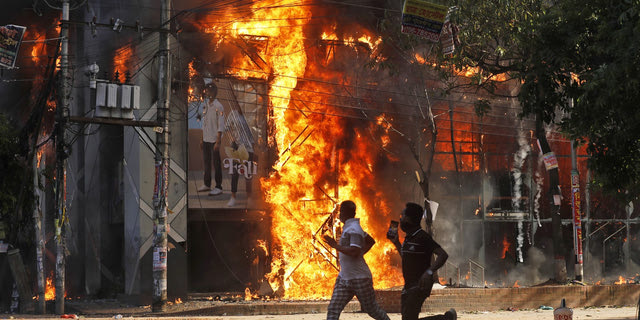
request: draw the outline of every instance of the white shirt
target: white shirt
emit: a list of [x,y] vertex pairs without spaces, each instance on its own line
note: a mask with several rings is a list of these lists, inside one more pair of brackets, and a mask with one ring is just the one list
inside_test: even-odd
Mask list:
[[224,109],[222,104],[216,99],[212,102],[207,98],[203,102],[203,120],[202,124],[203,134],[203,141],[210,143],[215,143],[217,139],[217,132],[224,132]]
[[[344,280],[372,278],[372,275],[369,268],[364,259],[362,249],[359,254],[355,257],[339,252],[340,268],[339,277]],[[352,218],[345,221],[340,241],[340,246],[348,246],[357,247],[361,249],[365,246],[364,240],[366,235],[360,225],[360,220],[357,218]]]

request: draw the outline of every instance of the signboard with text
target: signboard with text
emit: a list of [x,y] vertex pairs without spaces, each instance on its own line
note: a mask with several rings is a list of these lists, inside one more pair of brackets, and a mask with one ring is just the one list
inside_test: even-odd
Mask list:
[[26,30],[26,27],[14,25],[6,25],[4,26],[0,26],[0,67],[13,68],[15,65],[16,60],[18,51],[24,34]]
[[447,6],[432,3],[422,0],[406,0],[404,4],[402,16],[402,27],[401,31],[404,33],[413,34],[420,36],[434,42],[438,42],[440,38],[440,34],[443,28],[449,9]]

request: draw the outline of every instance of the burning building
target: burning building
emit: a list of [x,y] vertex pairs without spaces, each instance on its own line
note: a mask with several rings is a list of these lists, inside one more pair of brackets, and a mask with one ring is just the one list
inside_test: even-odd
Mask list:
[[[377,27],[385,12],[397,15],[399,8],[383,3],[318,3],[311,1],[222,1],[200,7],[193,1],[176,2],[171,23],[171,68],[169,204],[168,292],[176,297],[191,292],[274,291],[277,296],[297,299],[328,298],[339,266],[335,254],[320,239],[323,234],[340,234],[336,213],[338,202],[349,199],[356,202],[363,227],[378,241],[366,258],[378,289],[402,285],[398,254],[385,236],[389,220],[397,220],[405,202],[424,202],[424,191],[418,182],[428,180],[429,199],[438,203],[432,231],[451,256],[441,281],[469,286],[535,284],[548,280],[553,274],[530,272],[532,266],[548,265],[552,254],[548,177],[535,138],[533,120],[519,118],[519,107],[515,98],[495,98],[460,89],[449,92],[439,73],[448,73],[448,81],[469,82],[464,72],[441,68],[429,60],[427,53],[439,47],[424,43],[401,50],[390,35]],[[154,2],[88,1],[83,10],[72,10],[71,39],[74,89],[71,110],[71,150],[67,176],[68,222],[67,226],[68,273],[82,276],[67,278],[70,296],[95,296],[111,294],[144,295],[151,291],[153,221],[155,127],[157,78],[154,62],[157,53],[159,13]],[[607,198],[584,193],[585,261],[597,279],[631,265],[637,243],[637,213],[632,206],[617,209]],[[197,190],[203,182],[201,103],[205,85],[214,85],[226,119],[221,151],[222,195],[211,195]],[[546,130],[561,172],[563,233],[569,249],[571,245],[570,142],[552,128]],[[99,87],[113,85],[119,98],[125,85],[138,88],[140,95],[130,120],[110,113],[96,103],[99,90],[90,86],[90,75],[95,77]],[[582,190],[588,190],[585,151],[579,148],[577,163]],[[492,110],[482,116],[474,111],[478,99],[492,99]],[[504,79],[499,86],[506,94],[518,89],[516,83]],[[101,71],[91,75],[89,67],[95,62]],[[568,249],[565,258],[570,267],[573,256]],[[625,262],[610,258],[619,251]],[[604,262],[588,265],[602,256]]]

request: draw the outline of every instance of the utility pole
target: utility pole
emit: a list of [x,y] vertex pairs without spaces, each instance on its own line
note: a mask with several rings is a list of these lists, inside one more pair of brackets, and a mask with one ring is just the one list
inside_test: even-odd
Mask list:
[[[40,160],[35,154],[33,157],[34,190],[37,196],[37,201],[33,212],[36,246],[37,293],[37,302],[36,311],[40,314],[46,314],[45,287],[44,255],[45,251],[43,225],[44,220],[42,215],[43,213],[42,207],[44,192],[41,192],[39,188],[39,182],[40,174],[38,169],[40,164]],[[37,153],[37,148],[35,152]]]
[[558,283],[562,283],[566,282],[567,276],[566,263],[564,259],[565,247],[562,235],[562,222],[560,214],[561,199],[561,195],[558,163],[555,154],[553,153],[546,137],[546,133],[543,124],[543,117],[542,113],[538,113],[535,118],[536,128],[536,134],[539,150],[541,151],[546,170],[549,176],[549,191],[551,210],[552,238],[554,258],[554,278]]
[[56,244],[55,309],[56,314],[63,314],[65,309],[64,305],[65,287],[65,252],[63,228],[66,217],[66,176],[67,156],[65,136],[66,132],[66,124],[69,113],[69,94],[70,96],[69,75],[68,40],[69,30],[69,0],[62,0],[62,9],[61,30],[60,83],[59,104],[56,110],[56,190],[55,240]]
[[170,99],[170,71],[169,48],[170,6],[171,0],[162,0],[161,15],[161,27],[159,33],[158,72],[158,83],[157,120],[160,127],[156,129],[156,144],[155,163],[156,175],[153,199],[154,211],[153,272],[153,285],[152,312],[165,312],[167,301],[167,212],[168,201],[167,197],[169,162],[169,120],[168,115]]
[[580,211],[581,199],[580,195],[579,172],[577,168],[576,149],[574,141],[571,141],[571,158],[572,162],[571,179],[572,205],[573,224],[575,267],[575,280],[582,281],[583,277],[583,261],[582,238],[581,213]]

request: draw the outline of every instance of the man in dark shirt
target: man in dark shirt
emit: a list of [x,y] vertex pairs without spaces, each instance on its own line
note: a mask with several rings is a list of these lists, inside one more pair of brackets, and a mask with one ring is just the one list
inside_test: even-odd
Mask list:
[[[436,241],[425,231],[420,226],[420,221],[423,215],[423,208],[419,205],[411,202],[406,204],[400,219],[400,227],[406,234],[403,244],[400,244],[397,233],[391,233],[387,235],[401,254],[404,285],[401,296],[401,308],[402,320],[417,320],[423,303],[430,295],[435,279],[435,272],[446,263],[448,255]],[[420,318],[420,320],[456,320],[457,316],[455,309],[451,309],[443,314]],[[434,253],[437,257],[432,265],[431,258]]]

